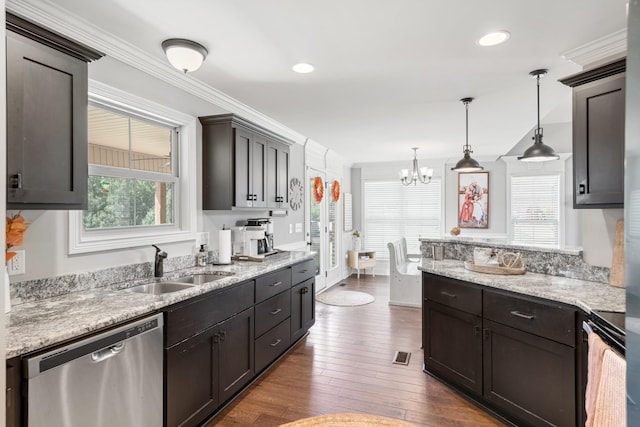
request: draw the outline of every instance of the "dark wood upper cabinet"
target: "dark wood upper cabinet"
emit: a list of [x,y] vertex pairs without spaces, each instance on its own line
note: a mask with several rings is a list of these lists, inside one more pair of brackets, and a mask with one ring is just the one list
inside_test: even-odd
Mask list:
[[561,82],[573,88],[573,157],[574,179],[574,208],[622,208],[624,200],[624,170],[625,92],[625,80],[626,60],[623,59],[562,79]]
[[88,177],[87,140],[87,62],[101,58],[103,54],[7,13],[6,53],[7,60],[7,209],[50,209],[71,210],[87,208],[87,181]]
[[289,146],[292,142],[264,128],[233,114],[199,117],[202,126],[203,210],[229,210],[235,208],[260,208],[264,209],[285,206],[288,199],[287,189],[289,164]]

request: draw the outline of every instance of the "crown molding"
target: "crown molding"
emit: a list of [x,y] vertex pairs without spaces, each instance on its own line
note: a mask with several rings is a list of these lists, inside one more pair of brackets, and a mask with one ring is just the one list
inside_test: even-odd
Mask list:
[[189,75],[185,75],[174,68],[166,61],[161,60],[149,54],[145,51],[64,9],[47,0],[6,0],[6,10],[30,21],[98,50],[115,59],[221,108],[255,122],[300,144],[304,144],[306,137],[249,106]]
[[561,54],[561,58],[569,60],[583,67],[626,52],[627,48],[627,29],[625,28],[578,47],[569,50]]

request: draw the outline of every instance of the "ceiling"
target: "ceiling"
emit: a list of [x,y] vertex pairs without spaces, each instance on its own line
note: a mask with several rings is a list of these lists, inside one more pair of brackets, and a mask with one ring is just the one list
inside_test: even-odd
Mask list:
[[[550,68],[548,76],[541,81],[541,111],[543,124],[571,121],[571,91],[556,80],[582,69],[561,54],[626,28],[626,0],[541,0],[537,1],[489,0],[434,1],[430,0],[181,0],[114,0],[108,1],[56,0],[55,4],[138,47],[161,60],[165,60],[160,44],[165,38],[189,38],[206,46],[210,54],[201,68],[188,76],[220,91],[343,156],[348,163],[358,163],[410,159],[414,145],[421,159],[461,157],[465,134],[465,115],[461,97],[476,97],[469,107],[469,141],[477,158],[493,158],[505,153],[529,133],[536,123],[536,82],[527,75],[533,69]],[[511,32],[510,41],[496,47],[480,47],[474,42],[485,33],[502,28]],[[311,62],[317,70],[310,74],[295,74],[290,68],[297,62]]]

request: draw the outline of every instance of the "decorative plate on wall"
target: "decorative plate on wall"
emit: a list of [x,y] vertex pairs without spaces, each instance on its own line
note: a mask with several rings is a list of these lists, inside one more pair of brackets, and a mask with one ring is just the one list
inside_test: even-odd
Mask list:
[[304,193],[302,184],[298,178],[291,178],[289,186],[289,195],[290,205],[293,210],[296,211],[301,207],[303,200]]

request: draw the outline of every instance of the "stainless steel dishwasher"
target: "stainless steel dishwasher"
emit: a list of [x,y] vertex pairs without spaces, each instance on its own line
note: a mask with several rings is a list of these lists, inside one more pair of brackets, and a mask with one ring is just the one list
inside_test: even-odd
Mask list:
[[25,374],[27,378],[27,402],[28,426],[93,427],[129,426],[144,427],[162,426],[163,420],[163,319],[161,313],[28,359]]

